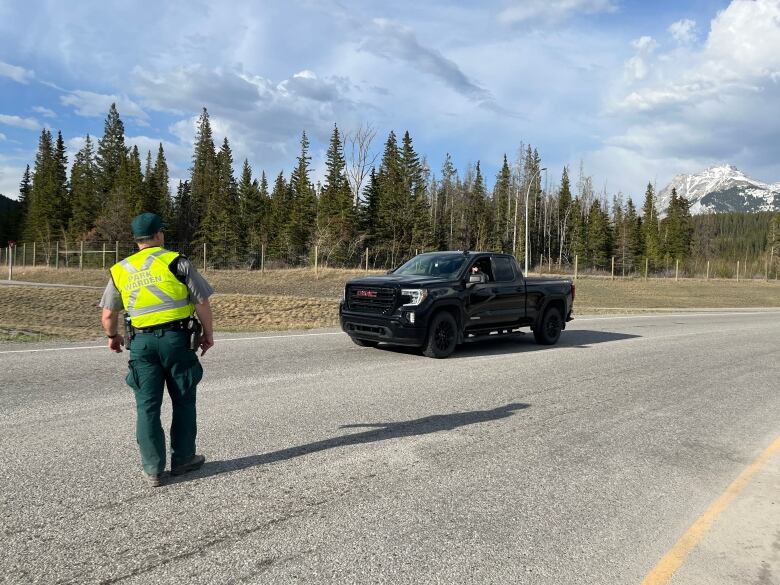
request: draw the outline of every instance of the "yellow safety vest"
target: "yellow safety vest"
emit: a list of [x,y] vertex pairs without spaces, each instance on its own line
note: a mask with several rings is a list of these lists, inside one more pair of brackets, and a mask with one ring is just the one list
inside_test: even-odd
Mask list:
[[110,270],[114,283],[121,295],[124,306],[130,316],[132,324],[136,327],[143,328],[159,325],[187,318],[193,315],[195,306],[190,302],[188,288],[176,278],[169,268],[170,263],[180,255],[176,252],[172,252],[159,247],[144,248],[144,249],[112,266]]

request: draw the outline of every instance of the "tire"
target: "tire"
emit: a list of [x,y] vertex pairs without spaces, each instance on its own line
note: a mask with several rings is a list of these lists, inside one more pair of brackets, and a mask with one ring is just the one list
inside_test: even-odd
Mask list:
[[535,340],[538,344],[545,345],[554,345],[559,340],[563,326],[563,322],[560,310],[554,307],[550,307],[545,312],[541,321],[540,326],[533,330]]
[[429,326],[427,342],[423,347],[422,353],[427,357],[439,359],[446,358],[452,354],[457,344],[458,333],[456,320],[449,311],[441,311],[434,316]]
[[378,341],[359,339],[351,336],[351,340],[357,345],[361,347],[366,347],[373,348],[378,346]]

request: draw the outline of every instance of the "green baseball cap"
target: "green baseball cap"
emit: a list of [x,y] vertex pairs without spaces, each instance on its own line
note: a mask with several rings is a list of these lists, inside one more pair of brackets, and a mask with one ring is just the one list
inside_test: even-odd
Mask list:
[[164,227],[162,219],[156,213],[147,212],[136,216],[131,223],[131,229],[134,237],[147,237],[152,236],[158,232],[163,231]]

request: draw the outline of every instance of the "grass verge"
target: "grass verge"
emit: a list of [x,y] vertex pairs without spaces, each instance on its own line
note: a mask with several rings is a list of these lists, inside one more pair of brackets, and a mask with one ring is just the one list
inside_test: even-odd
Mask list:
[[[212,298],[216,329],[222,331],[266,331],[331,327],[338,326],[337,305],[345,281],[366,272],[326,269],[315,278],[312,269],[269,270],[265,275],[244,271],[209,271],[206,275],[217,292]],[[56,270],[40,268],[19,269],[14,276],[20,280],[61,284],[75,284],[101,287],[96,289],[64,288],[45,288],[0,285],[0,342],[33,341],[54,337],[75,340],[95,339],[101,336],[99,300],[108,275],[102,270]],[[576,284],[575,314],[602,313],[625,313],[668,309],[780,307],[780,284],[774,281],[693,280],[651,279],[612,280],[601,278],[581,278]]]

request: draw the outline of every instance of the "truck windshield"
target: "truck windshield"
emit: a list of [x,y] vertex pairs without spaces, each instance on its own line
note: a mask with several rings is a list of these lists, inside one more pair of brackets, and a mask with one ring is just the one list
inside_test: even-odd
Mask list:
[[423,254],[413,258],[395,270],[394,274],[400,275],[417,276],[426,276],[453,277],[460,271],[464,264],[466,259],[463,255],[445,254]]

